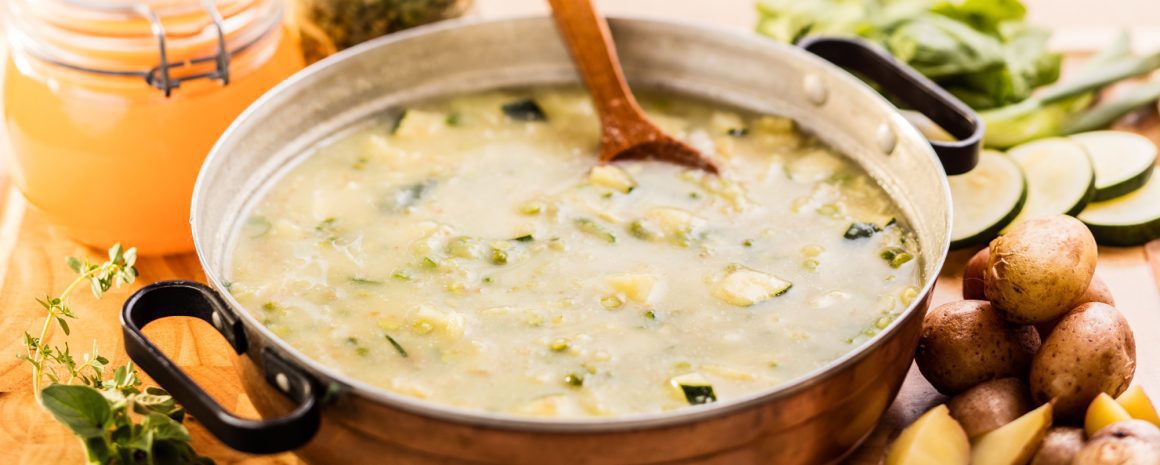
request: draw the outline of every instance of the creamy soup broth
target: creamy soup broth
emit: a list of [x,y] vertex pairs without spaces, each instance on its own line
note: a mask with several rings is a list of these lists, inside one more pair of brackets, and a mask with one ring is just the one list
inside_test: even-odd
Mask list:
[[276,182],[237,231],[228,274],[229,292],[269,329],[309,357],[348,376],[395,393],[471,410],[549,417],[617,416],[660,412],[733,399],[784,383],[840,357],[887,326],[916,297],[920,279],[917,245],[888,196],[858,167],[794,126],[793,121],[660,94],[646,94],[641,103],[658,125],[715,158],[724,170],[720,177],[661,162],[635,161],[596,166],[599,131],[591,102],[581,90],[553,88],[476,94],[414,105],[400,118],[377,119],[321,145]]

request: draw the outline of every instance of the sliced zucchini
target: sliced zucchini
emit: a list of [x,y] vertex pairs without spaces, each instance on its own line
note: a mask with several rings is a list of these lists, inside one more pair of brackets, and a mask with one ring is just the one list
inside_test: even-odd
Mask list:
[[1092,160],[1095,171],[1095,193],[1093,201],[1102,201],[1112,199],[1129,193],[1145,185],[1151,176],[1157,157],[1157,147],[1148,139],[1138,134],[1120,131],[1094,131],[1070,136],[1070,138],[1080,144],[1088,153]]
[[1027,196],[1027,182],[1022,171],[1012,158],[995,151],[984,151],[980,156],[978,165],[968,173],[948,177],[952,197],[954,214],[951,241],[951,248],[962,248],[985,244],[998,235],[1001,230],[1015,219],[1024,206]]
[[1081,145],[1067,138],[1054,137],[1034,141],[1014,147],[1006,153],[1021,167],[1026,178],[1027,186],[1027,198],[1021,211],[1003,231],[1009,230],[1011,226],[1026,220],[1061,214],[1076,215],[1089,203],[1094,193],[1094,169],[1090,158]]
[[1091,204],[1077,217],[1089,227],[1096,240],[1101,244],[1117,246],[1130,246],[1139,245],[1160,237],[1160,182],[1154,174],[1150,180],[1141,188],[1126,195],[1110,200]]

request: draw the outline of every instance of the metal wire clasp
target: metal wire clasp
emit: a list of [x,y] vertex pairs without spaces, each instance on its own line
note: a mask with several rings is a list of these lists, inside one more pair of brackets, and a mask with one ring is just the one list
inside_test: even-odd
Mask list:
[[[165,29],[159,15],[146,4],[137,2],[127,5],[115,5],[99,4],[84,0],[66,0],[70,3],[85,7],[110,11],[119,11],[139,15],[149,21],[151,33],[157,41],[159,52],[159,65],[144,73],[145,81],[153,87],[163,91],[166,97],[171,96],[173,90],[179,87],[183,82],[198,79],[220,80],[224,86],[230,83],[230,64],[231,54],[228,49],[223,25],[224,21],[213,0],[201,0],[202,7],[205,9],[213,24],[217,38],[216,54],[207,56],[170,63],[167,50]],[[213,70],[176,77],[170,72],[175,68],[195,66],[213,61],[215,65]]]

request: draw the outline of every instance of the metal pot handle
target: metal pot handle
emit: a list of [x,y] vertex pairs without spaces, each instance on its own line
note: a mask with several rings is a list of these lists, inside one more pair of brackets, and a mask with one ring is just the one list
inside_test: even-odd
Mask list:
[[951,142],[929,141],[948,175],[962,174],[971,170],[977,164],[984,126],[978,115],[958,99],[927,78],[878,48],[861,39],[825,37],[806,37],[798,43],[799,47],[840,67],[855,72],[862,77],[879,85],[883,92],[925,115],[957,139]]
[[125,303],[121,316],[125,349],[131,359],[165,389],[215,436],[230,447],[246,453],[264,454],[288,451],[302,446],[312,438],[319,428],[321,403],[319,390],[311,377],[269,350],[263,350],[261,355],[266,381],[298,403],[297,407],[284,417],[268,420],[252,420],[239,417],[228,411],[209,395],[142,333],[141,329],[150,322],[166,317],[183,316],[198,318],[214,326],[226,339],[239,355],[247,353],[248,346],[244,327],[216,292],[203,284],[191,281],[162,281],[147,286],[134,293]]

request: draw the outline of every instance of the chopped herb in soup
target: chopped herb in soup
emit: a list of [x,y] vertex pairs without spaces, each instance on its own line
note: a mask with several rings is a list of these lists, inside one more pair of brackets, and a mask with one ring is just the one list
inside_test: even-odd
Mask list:
[[314,150],[307,159],[278,180],[238,229],[229,272],[230,292],[272,331],[313,359],[351,377],[392,392],[465,409],[546,417],[614,416],[661,412],[734,399],[782,384],[840,357],[887,326],[916,296],[920,280],[916,244],[890,199],[868,175],[784,118],[754,114],[671,96],[643,98],[646,111],[666,130],[716,158],[724,170],[720,177],[665,163],[643,161],[596,165],[599,131],[589,99],[575,88],[477,94],[415,105],[396,120],[370,123]]

